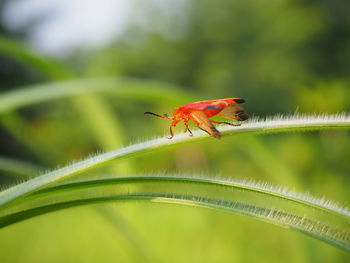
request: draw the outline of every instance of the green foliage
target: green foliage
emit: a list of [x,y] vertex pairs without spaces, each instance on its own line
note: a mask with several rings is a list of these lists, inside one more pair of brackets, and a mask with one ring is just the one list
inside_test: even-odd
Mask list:
[[[2,83],[0,97],[0,226],[0,262],[295,262],[349,262],[350,237],[348,204],[349,198],[349,116],[346,112],[349,108],[349,20],[347,4],[336,1],[278,1],[240,0],[201,1],[193,0],[185,3],[183,9],[168,13],[149,3],[139,10],[145,10],[132,21],[122,37],[99,50],[79,53],[60,61],[31,50],[24,44],[2,36],[0,40],[0,58]],[[223,140],[216,140],[196,130],[193,137],[183,134],[177,134],[172,141],[163,137],[168,131],[168,121],[142,115],[146,111],[168,113],[181,104],[198,100],[234,96],[245,98],[244,108],[253,118],[239,127],[217,126],[223,135]],[[183,131],[183,127],[176,127],[178,133]]]
[[[196,131],[193,138],[186,135],[177,135],[174,139],[158,138],[94,156],[36,177],[1,192],[0,197],[0,226],[6,226],[28,218],[61,209],[82,205],[113,201],[147,201],[203,207],[232,212],[245,215],[282,226],[297,230],[346,250],[350,250],[350,243],[347,225],[349,214],[347,210],[326,201],[320,201],[316,199],[299,195],[276,188],[249,183],[219,180],[208,177],[185,177],[177,176],[171,177],[164,175],[153,176],[119,177],[93,180],[85,179],[81,181],[59,185],[47,188],[49,186],[74,177],[81,173],[110,162],[137,156],[171,146],[190,143],[195,141],[214,140],[205,134]],[[350,119],[345,115],[321,116],[297,116],[285,118],[279,117],[263,121],[253,120],[240,127],[227,126],[222,129],[222,135],[252,135],[290,131],[333,129],[350,128]],[[39,96],[23,96],[21,90],[10,93],[10,100],[8,94],[3,96],[4,102],[9,101],[4,109],[14,109],[30,103],[33,97],[38,98],[37,102],[68,96],[76,95],[77,93],[60,90],[60,85],[74,88],[70,82],[49,86],[54,93],[44,93],[48,85],[28,88],[25,92]],[[85,85],[78,93],[89,93],[96,91]],[[112,91],[119,90],[109,88],[105,91]],[[116,83],[109,79],[106,83]],[[167,94],[172,94],[170,89]],[[96,174],[93,169],[91,174]]]

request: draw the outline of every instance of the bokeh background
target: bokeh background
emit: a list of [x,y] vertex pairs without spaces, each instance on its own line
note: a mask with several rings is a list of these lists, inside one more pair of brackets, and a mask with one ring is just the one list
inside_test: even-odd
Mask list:
[[[341,0],[134,0],[0,0],[0,95],[15,89],[25,89],[35,85],[64,84],[74,79],[76,87],[86,85],[90,81],[127,79],[137,84],[119,88],[139,90],[135,96],[121,97],[103,93],[54,100],[0,113],[0,182],[3,189],[45,169],[51,169],[96,152],[112,149],[146,138],[168,133],[168,122],[142,115],[146,110],[169,114],[174,107],[193,99],[213,99],[229,97],[246,98],[245,110],[252,115],[263,117],[278,114],[290,115],[296,113],[335,113],[348,111],[350,104],[350,2]],[[263,262],[350,262],[349,254],[331,246],[297,233],[248,218],[204,209],[145,203],[103,204],[104,214],[97,213],[94,206],[69,209],[31,219],[0,230],[0,262]],[[240,138],[226,137],[222,141],[212,140],[153,153],[95,170],[95,174],[139,174],[153,172],[219,175],[227,177],[252,179],[278,185],[333,200],[345,205],[349,203],[350,140],[348,131],[329,131],[300,134],[287,134]],[[17,161],[28,167],[28,174],[15,170]],[[164,88],[161,96],[153,91],[154,86]],[[182,132],[183,126],[176,130]]]

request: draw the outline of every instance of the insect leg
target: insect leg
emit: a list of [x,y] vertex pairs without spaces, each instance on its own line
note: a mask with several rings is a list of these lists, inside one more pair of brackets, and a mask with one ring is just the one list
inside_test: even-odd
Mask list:
[[181,122],[181,120],[173,118],[172,124],[171,122],[169,129],[170,133],[171,136],[166,138],[171,139],[174,137],[174,133],[172,129],[172,127],[175,127],[180,120]]
[[174,136],[173,130],[172,129],[173,125],[170,125],[169,129],[170,133],[171,136],[169,137],[166,138],[168,139],[172,139]]
[[203,132],[204,130],[207,134],[211,135],[208,131],[204,129],[199,126],[197,127],[202,130]]
[[227,122],[222,122],[218,121],[210,120],[210,122],[218,124],[226,124],[232,126],[241,126],[241,123],[240,123],[236,124],[238,123],[235,124]]
[[184,122],[185,127],[185,131],[184,131],[186,134],[187,130],[190,134],[191,135],[188,135],[192,137],[193,135],[192,131],[189,129],[188,124],[188,123],[190,119],[186,119]]
[[185,133],[187,131],[191,134],[188,136],[191,136],[192,138],[193,134],[191,130],[190,130],[188,126],[186,126],[186,128]]
[[156,116],[161,118],[168,119],[173,119],[173,117],[169,117],[167,114],[161,115],[151,112],[146,112],[143,114],[148,114]]

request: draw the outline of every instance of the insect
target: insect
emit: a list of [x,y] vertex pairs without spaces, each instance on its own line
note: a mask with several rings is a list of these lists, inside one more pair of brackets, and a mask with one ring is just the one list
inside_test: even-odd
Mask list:
[[243,104],[246,100],[239,98],[224,98],[226,99],[211,100],[195,102],[183,105],[173,110],[173,116],[168,116],[167,114],[161,115],[154,113],[150,112],[146,112],[143,114],[150,114],[161,118],[166,119],[172,120],[170,127],[170,135],[169,139],[173,138],[174,134],[172,128],[176,126],[180,121],[184,120],[185,132],[189,132],[190,136],[194,136],[188,126],[189,121],[191,120],[202,130],[206,132],[210,135],[218,139],[221,139],[221,134],[215,127],[212,123],[221,124],[225,124],[233,126],[240,126],[240,123],[236,124],[211,120],[209,118],[217,115],[228,119],[240,121],[244,121],[248,119],[249,115],[245,113],[242,107],[237,104]]

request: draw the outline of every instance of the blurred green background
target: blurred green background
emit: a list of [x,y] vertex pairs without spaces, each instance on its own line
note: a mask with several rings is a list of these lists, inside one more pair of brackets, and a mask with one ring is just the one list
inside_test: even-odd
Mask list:
[[[309,113],[335,113],[348,111],[350,104],[350,2],[341,0],[250,0],[132,1],[122,31],[97,45],[89,45],[89,41],[50,52],[32,40],[37,28],[48,26],[59,12],[48,9],[27,21],[22,27],[15,27],[9,22],[9,5],[21,1],[1,0],[0,5],[0,97],[15,89],[28,89],[34,85],[48,85],[57,81],[64,88],[66,81],[75,80],[71,88],[87,85],[92,78],[97,83],[117,79],[123,79],[118,88],[128,90],[129,95],[113,95],[104,92],[46,101],[11,111],[0,112],[0,182],[3,189],[47,169],[51,169],[96,152],[112,149],[144,139],[168,133],[168,121],[143,116],[144,111],[171,113],[174,107],[193,100],[239,97],[246,99],[245,110],[252,115],[261,117],[278,114]],[[105,213],[98,213],[95,206],[73,208],[34,218],[0,230],[0,262],[282,262],[350,262],[350,256],[346,252],[301,234],[241,216],[202,209],[140,202],[134,203],[99,205]],[[271,135],[260,137],[225,137],[222,141],[213,140],[152,153],[90,172],[97,176],[109,174],[139,174],[152,172],[204,174],[263,181],[339,202],[345,205],[349,203],[350,140],[348,131],[329,131],[312,133]],[[70,29],[68,23],[50,34],[63,34]],[[101,19],[104,13],[91,16],[91,21]],[[81,15],[78,8],[74,14],[78,22]],[[41,39],[42,43],[53,43],[54,39]],[[114,1],[101,1],[100,5],[107,4]],[[183,126],[175,130],[182,133]],[[95,30],[89,26],[83,30]],[[85,33],[77,31],[72,35]],[[81,4],[80,9],[88,8]]]

